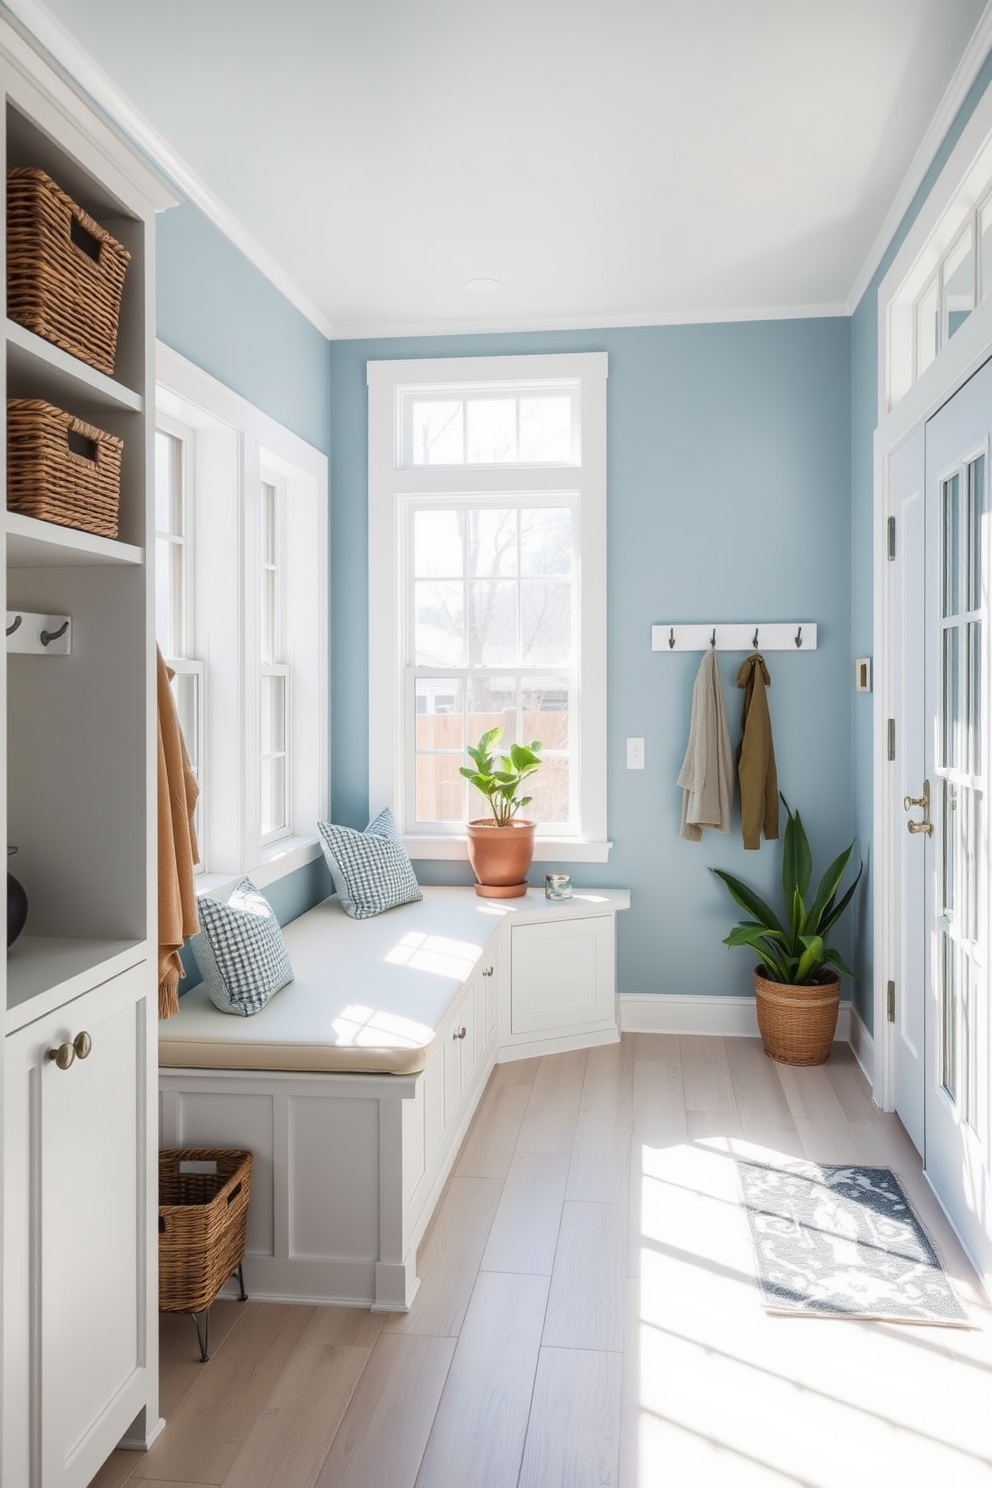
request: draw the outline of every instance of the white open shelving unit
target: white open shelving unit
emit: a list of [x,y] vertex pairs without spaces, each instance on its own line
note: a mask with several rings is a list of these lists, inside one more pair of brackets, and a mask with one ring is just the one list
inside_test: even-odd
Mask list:
[[38,166],[129,249],[114,376],[104,375],[7,317],[3,323],[5,397],[41,398],[124,440],[118,541],[3,510],[4,598],[8,621],[64,617],[72,645],[10,643],[0,663],[5,769],[0,775],[0,808],[8,844],[19,850],[10,865],[29,895],[28,926],[7,953],[3,982],[3,1238],[2,1482],[24,1488],[85,1488],[121,1439],[145,1446],[159,1430],[157,1345],[157,915],[155,885],[156,742],[153,613],[154,218],[175,200],[156,176],[8,23],[0,19],[0,75],[4,97],[0,140],[5,166]]

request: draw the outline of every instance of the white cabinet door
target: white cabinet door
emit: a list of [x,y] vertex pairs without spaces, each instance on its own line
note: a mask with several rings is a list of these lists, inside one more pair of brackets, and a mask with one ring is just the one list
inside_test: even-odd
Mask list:
[[[148,1338],[144,1288],[148,1285],[149,1200],[147,970],[137,966],[7,1038],[5,1207],[8,1220],[5,1291],[10,1327],[5,1329],[5,1371],[13,1414],[4,1433],[4,1481],[28,1488],[84,1488],[146,1403]],[[48,1054],[63,1044],[85,1050],[84,1034],[90,1039],[89,1052],[61,1068]]]
[[598,916],[512,926],[511,931],[511,994],[510,1027],[511,1035],[532,1034],[563,1035],[615,1026],[615,937],[613,916]]

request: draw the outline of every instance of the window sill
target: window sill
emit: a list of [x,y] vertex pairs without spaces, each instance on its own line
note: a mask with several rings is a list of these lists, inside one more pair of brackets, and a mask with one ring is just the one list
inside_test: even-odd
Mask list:
[[[535,840],[534,862],[581,862],[606,863],[613,845],[612,841],[583,841],[542,837]],[[411,860],[450,860],[467,861],[467,838],[458,835],[442,836],[405,835],[402,840]]]
[[287,837],[273,844],[264,851],[261,862],[254,867],[235,873],[208,873],[197,875],[195,885],[198,896],[207,894],[225,899],[243,877],[247,877],[261,890],[320,857],[321,849],[318,839],[306,837]]

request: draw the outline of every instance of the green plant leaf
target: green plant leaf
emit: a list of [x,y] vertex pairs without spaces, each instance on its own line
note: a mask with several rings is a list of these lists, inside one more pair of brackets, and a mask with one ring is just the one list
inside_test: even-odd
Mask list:
[[790,903],[794,888],[798,888],[804,901],[809,888],[812,871],[812,856],[806,832],[798,812],[794,814],[782,794],[780,798],[787,812],[788,819],[783,842],[782,875],[783,902]]
[[805,985],[822,964],[824,959],[823,939],[819,936],[802,937],[805,949],[798,963],[795,980],[797,985]]
[[837,856],[824,872],[817,889],[809,915],[810,923],[819,926],[825,915],[831,913],[834,900],[856,844],[852,844]]
[[724,882],[734,900],[757,921],[776,931],[784,938],[785,933],[778,918],[767,903],[756,893],[734,876],[719,869],[710,870]]
[[824,962],[832,966],[839,971],[842,975],[846,976],[852,980],[855,980],[855,975],[848,967],[838,952],[828,948],[824,954]]
[[514,768],[520,772],[531,771],[537,768],[542,762],[539,755],[532,746],[513,744],[510,751],[510,759]]
[[858,874],[842,898],[826,912],[821,921],[820,933],[825,934],[841,916],[852,900],[863,872],[863,863],[859,868]]
[[803,895],[798,885],[795,885],[792,890],[792,896],[791,905],[792,949],[796,952],[806,929],[806,910]]

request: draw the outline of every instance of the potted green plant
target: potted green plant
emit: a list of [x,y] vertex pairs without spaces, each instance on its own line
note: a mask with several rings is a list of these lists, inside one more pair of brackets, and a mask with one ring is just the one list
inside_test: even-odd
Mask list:
[[498,726],[483,734],[477,745],[467,748],[473,767],[461,767],[460,773],[488,799],[492,815],[467,822],[469,860],[476,878],[476,891],[481,897],[521,897],[527,890],[526,876],[533,857],[535,822],[517,817],[517,812],[530,803],[532,796],[521,794],[524,781],[540,767],[542,743],[512,744],[508,754],[496,754],[495,749],[504,733]]
[[783,840],[781,882],[784,914],[780,918],[760,896],[734,876],[719,869],[712,869],[750,918],[735,925],[723,943],[729,946],[746,946],[759,955],[761,963],[754,971],[758,1023],[766,1053],[777,1062],[795,1065],[821,1064],[828,1057],[836,1028],[842,975],[854,977],[838,952],[827,945],[827,937],[851,903],[863,870],[862,862],[852,883],[839,894],[855,846],[854,842],[828,866],[810,900],[813,870],[809,841],[800,816],[781,796],[788,818]]

